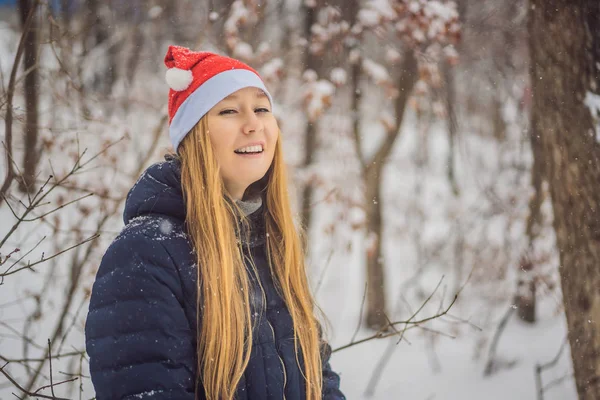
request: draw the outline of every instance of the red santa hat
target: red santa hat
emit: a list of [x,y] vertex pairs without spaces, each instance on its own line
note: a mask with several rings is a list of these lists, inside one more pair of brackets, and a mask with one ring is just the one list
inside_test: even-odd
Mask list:
[[170,88],[168,109],[169,117],[169,135],[175,151],[183,139],[206,113],[214,106],[226,97],[240,89],[247,87],[255,87],[264,91],[273,107],[273,101],[264,83],[256,71],[241,61],[209,52],[195,52],[181,46],[169,46],[164,62],[168,69],[165,77]]

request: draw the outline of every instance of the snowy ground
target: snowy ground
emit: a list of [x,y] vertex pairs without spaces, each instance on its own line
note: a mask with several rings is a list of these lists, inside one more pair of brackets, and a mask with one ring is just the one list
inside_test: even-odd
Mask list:
[[[513,314],[501,337],[496,353],[504,361],[515,361],[516,365],[509,369],[502,370],[490,377],[483,376],[487,355],[487,348],[476,358],[477,344],[484,337],[492,337],[498,323],[509,305],[495,310],[495,317],[487,325],[477,317],[469,320],[483,329],[479,331],[466,325],[461,326],[461,334],[455,339],[439,334],[433,346],[430,336],[424,336],[422,331],[410,331],[405,334],[407,340],[396,345],[397,338],[374,340],[333,354],[332,366],[342,377],[342,389],[349,399],[370,398],[364,393],[377,363],[390,350],[389,343],[393,340],[393,354],[380,377],[372,399],[450,399],[528,400],[538,398],[535,383],[535,365],[550,362],[560,348],[566,334],[566,322],[563,314],[554,315],[555,303],[550,297],[538,309],[538,323],[534,326],[526,326]],[[338,290],[323,290],[319,300],[333,327],[331,332],[333,349],[349,343],[356,329],[361,300],[360,293],[363,287],[360,262],[351,262],[351,258],[339,263],[333,261],[329,273],[335,283],[325,282],[325,286],[334,285]],[[548,383],[571,373],[571,363],[567,345],[557,365],[543,374],[543,382]],[[544,400],[568,400],[577,398],[572,380],[568,379],[545,392]],[[462,312],[464,308],[460,302],[451,311],[452,315],[467,319],[472,315]],[[449,325],[440,324],[438,329],[445,334],[453,334]],[[373,333],[362,329],[355,339],[360,339]],[[436,284],[441,277],[431,274]],[[432,361],[433,352],[440,365]]]

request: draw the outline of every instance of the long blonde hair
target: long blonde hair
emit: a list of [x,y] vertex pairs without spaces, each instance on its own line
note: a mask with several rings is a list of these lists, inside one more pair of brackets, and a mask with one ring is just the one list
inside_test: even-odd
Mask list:
[[[242,248],[238,241],[240,212],[226,192],[208,132],[207,120],[205,115],[182,142],[179,149],[182,165],[182,188],[186,205],[186,228],[196,253],[198,269],[198,318],[197,359],[198,375],[208,400],[233,399],[238,384],[249,361],[252,345],[252,322],[250,306],[250,285],[243,259]],[[287,188],[286,170],[282,155],[281,135],[279,135],[272,164],[267,174],[264,190],[267,258],[276,287],[285,302],[293,320],[296,361],[306,380],[306,400],[316,400],[322,397],[322,368],[320,352],[319,326],[314,313],[314,300],[310,291],[305,269],[303,247],[300,234],[294,225]],[[299,358],[300,349],[304,367]]]

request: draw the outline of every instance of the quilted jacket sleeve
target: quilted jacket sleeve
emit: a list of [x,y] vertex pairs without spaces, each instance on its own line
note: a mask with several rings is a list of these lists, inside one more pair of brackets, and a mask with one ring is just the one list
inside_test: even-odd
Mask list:
[[93,286],[85,329],[87,351],[90,358],[90,373],[96,392],[97,400],[116,399],[142,399],[165,400],[169,399],[194,400],[195,378],[194,335],[184,312],[180,279],[170,256],[159,241],[153,240],[141,233],[131,232],[127,235],[123,235],[111,244],[103,258]]

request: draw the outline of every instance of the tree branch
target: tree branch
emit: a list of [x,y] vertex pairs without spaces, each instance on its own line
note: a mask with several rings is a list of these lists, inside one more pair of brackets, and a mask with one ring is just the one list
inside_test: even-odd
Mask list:
[[[20,386],[18,382],[9,375],[4,369],[8,364],[8,362],[0,368],[0,372],[16,387],[24,394],[33,397],[56,400],[69,400],[69,399],[57,397],[53,395],[49,396],[37,393],[37,391],[35,392],[28,391],[21,386]],[[78,379],[77,377],[72,379],[57,383],[56,385],[63,383],[70,382]],[[46,388],[42,386],[38,391],[44,388]]]
[[35,12],[39,3],[36,1],[28,14],[16,52],[7,90],[7,96],[5,122],[5,148],[7,159],[7,171],[6,176],[0,190],[0,204],[15,177],[12,161],[12,134],[13,112],[13,100],[16,83],[16,76],[25,47],[25,41],[33,23]]

